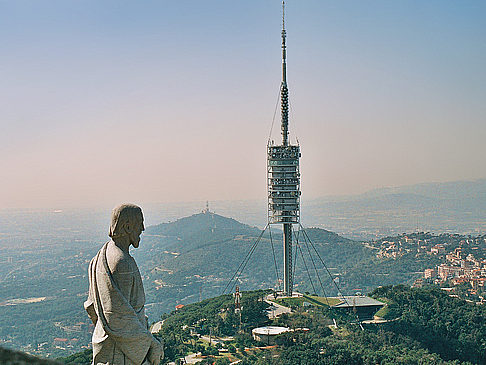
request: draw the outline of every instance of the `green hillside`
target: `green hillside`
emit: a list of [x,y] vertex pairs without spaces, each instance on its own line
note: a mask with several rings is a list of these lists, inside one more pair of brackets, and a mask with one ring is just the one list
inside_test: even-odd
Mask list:
[[[175,305],[192,303],[202,299],[222,294],[224,289],[260,234],[261,230],[213,213],[199,213],[176,221],[147,228],[140,248],[133,252],[141,269],[149,302],[148,312],[153,319],[173,309]],[[343,294],[352,294],[358,292],[367,293],[378,286],[404,283],[411,284],[425,268],[433,267],[439,263],[438,257],[424,254],[417,255],[415,250],[407,250],[398,258],[376,257],[377,247],[350,240],[323,229],[308,228],[305,235],[301,230],[294,233],[295,290],[323,296],[334,296],[338,294],[338,287]],[[282,263],[282,232],[273,227],[271,231],[267,230],[252,255],[240,277],[239,284],[242,290],[276,288],[276,273],[273,253],[278,264]],[[278,277],[282,279],[282,267],[278,265]]]
[[392,320],[382,326],[386,330],[392,332],[398,336],[405,336],[418,342],[430,351],[440,354],[443,359],[450,360],[458,359],[478,364],[486,364],[486,306],[478,305],[446,294],[443,290],[434,286],[424,289],[411,289],[402,285],[391,287],[382,287],[373,291],[372,295],[376,298],[386,298],[388,303],[388,311],[385,318]]
[[146,241],[150,242],[149,238],[153,236],[158,237],[177,237],[179,241],[179,247],[185,251],[201,247],[208,243],[206,237],[210,236],[213,242],[230,238],[233,238],[236,231],[240,234],[259,234],[258,229],[241,223],[231,218],[224,217],[213,213],[200,213],[187,217],[181,218],[174,222],[168,223],[164,223],[157,225],[148,227],[144,233],[144,237]]
[[[291,314],[285,314],[273,321],[267,318],[264,311],[269,304],[262,301],[265,291],[242,292],[242,324],[234,310],[234,299],[229,295],[220,296],[189,305],[163,316],[162,330],[156,335],[165,342],[165,364],[191,354],[200,353],[195,357],[199,364],[226,364],[239,360],[242,365],[293,365],[297,364],[332,365],[360,364],[365,365],[389,364],[426,365],[465,364],[484,364],[486,359],[485,307],[469,303],[449,296],[437,288],[413,289],[403,286],[377,288],[372,295],[389,303],[388,322],[375,324],[366,324],[362,327],[355,323],[354,317],[320,306],[301,308]],[[269,347],[265,344],[254,340],[251,335],[251,329],[264,325],[286,326],[292,331],[279,335],[276,339],[277,346]],[[66,364],[90,364],[90,351],[86,351],[59,360]],[[333,324],[334,320],[339,325],[336,329]],[[211,333],[211,345],[208,341]]]
[[[236,358],[242,359],[242,364],[272,365],[315,364],[448,364],[484,364],[486,359],[486,335],[485,328],[486,308],[449,296],[438,288],[413,289],[405,286],[377,288],[372,295],[390,302],[389,322],[377,324],[367,324],[363,329],[354,322],[354,318],[333,310],[318,306],[301,309],[289,315],[284,315],[272,322],[258,315],[264,307],[258,306],[260,293],[256,292],[243,293],[243,303],[250,307],[244,317],[243,332],[238,333],[232,313],[233,308],[231,296],[222,296],[187,306],[166,316],[160,335],[168,343],[169,361],[201,348],[202,343],[199,335],[207,334],[208,327],[212,328],[213,336],[234,336],[223,342],[223,347],[233,349]],[[297,330],[279,336],[276,348],[264,349],[255,347],[265,345],[254,341],[250,337],[251,329],[258,325],[278,325]],[[222,353],[201,363],[212,363],[226,354]],[[330,330],[333,319],[337,321],[339,328]],[[309,328],[308,332],[298,331],[302,327]],[[252,301],[256,305],[249,306]]]
[[[153,304],[149,304],[148,310],[151,315],[156,316],[173,309],[176,304],[185,304],[198,301],[200,293],[203,298],[221,294],[223,290],[261,233],[259,229],[242,224],[232,219],[208,212],[181,219],[175,222],[162,224],[147,228],[140,249],[134,252],[144,277],[147,294]],[[271,232],[266,231],[248,263],[240,278],[240,287],[245,290],[273,288],[276,284],[276,274],[273,255],[275,251],[276,262],[282,262],[282,232],[273,228]],[[371,256],[372,252],[361,244],[322,229],[309,229],[308,234],[326,265],[336,274],[340,273],[357,262]],[[310,284],[307,273],[304,269],[305,265],[314,270],[308,252],[313,252],[314,263],[322,279],[324,288],[329,294],[337,292],[324,267],[310,245],[306,246],[303,233],[296,232],[294,241],[300,245],[301,249],[296,249],[295,289],[312,292],[322,290],[317,287],[318,281],[315,271],[311,271],[314,287]],[[282,268],[278,266],[279,278],[282,278]],[[302,253],[306,261],[304,266],[302,259]]]

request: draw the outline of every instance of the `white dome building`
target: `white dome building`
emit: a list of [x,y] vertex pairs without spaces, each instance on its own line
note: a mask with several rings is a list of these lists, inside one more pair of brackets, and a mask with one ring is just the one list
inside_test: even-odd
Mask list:
[[253,338],[257,341],[260,341],[270,345],[271,344],[275,344],[275,337],[283,333],[291,331],[289,330],[291,329],[284,327],[270,326],[266,326],[264,327],[259,327],[252,330],[252,334]]

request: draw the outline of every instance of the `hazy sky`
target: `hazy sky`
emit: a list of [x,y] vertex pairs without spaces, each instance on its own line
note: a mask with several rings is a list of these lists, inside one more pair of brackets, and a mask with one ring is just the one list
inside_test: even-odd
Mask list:
[[[279,0],[80,1],[0,0],[0,207],[16,207],[110,205],[125,201],[150,202],[209,200],[266,199],[266,147],[280,83],[280,39],[281,5]],[[299,139],[302,151],[302,186],[304,199],[323,195],[359,193],[371,188],[426,182],[486,178],[486,2],[464,0],[362,1],[287,0],[288,74],[292,110],[290,124],[291,140]],[[280,141],[278,114],[272,136]]]

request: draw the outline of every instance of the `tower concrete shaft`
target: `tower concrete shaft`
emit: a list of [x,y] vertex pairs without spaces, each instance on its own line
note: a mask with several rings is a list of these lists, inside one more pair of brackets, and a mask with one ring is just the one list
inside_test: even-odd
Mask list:
[[283,294],[286,296],[292,296],[293,288],[293,274],[292,251],[292,223],[283,223],[283,241],[284,263],[284,283]]

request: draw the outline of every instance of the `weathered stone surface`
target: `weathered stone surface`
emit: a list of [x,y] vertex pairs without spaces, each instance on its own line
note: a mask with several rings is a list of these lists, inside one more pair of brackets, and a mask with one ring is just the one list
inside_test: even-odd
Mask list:
[[109,235],[112,239],[105,244],[91,261],[89,267],[89,294],[84,306],[95,326],[92,339],[93,351],[93,364],[132,365],[149,364],[158,365],[163,354],[163,347],[152,335],[148,329],[144,308],[145,302],[145,296],[141,277],[135,261],[129,253],[129,246],[137,248],[140,242],[140,235],[144,229],[142,212],[140,207],[130,204],[124,204],[113,209]]

